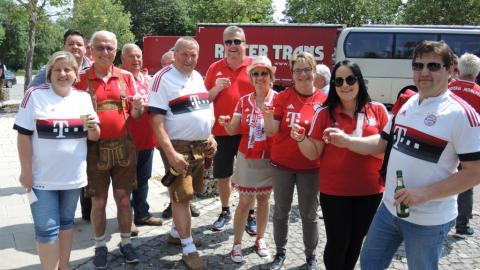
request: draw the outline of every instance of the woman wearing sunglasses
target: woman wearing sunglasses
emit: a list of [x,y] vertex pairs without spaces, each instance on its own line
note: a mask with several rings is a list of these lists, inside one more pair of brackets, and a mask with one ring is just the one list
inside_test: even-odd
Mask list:
[[329,143],[329,135],[324,133],[325,128],[334,127],[352,136],[363,137],[380,133],[388,121],[387,111],[382,104],[371,101],[362,74],[358,65],[348,60],[344,60],[336,64],[333,69],[329,94],[323,108],[316,111],[310,131],[308,136],[301,132],[298,125],[294,126],[291,133],[292,139],[297,140],[302,153],[312,161],[320,157],[320,204],[322,209],[327,237],[327,241],[324,252],[324,262],[327,269],[354,269],[363,240],[382,197],[383,187],[379,182],[378,172],[382,163],[382,156],[361,155],[350,151],[345,148],[338,148]]
[[259,56],[253,60],[252,64],[248,66],[246,70],[249,75],[250,81],[255,88],[255,91],[242,97],[239,101],[234,112],[232,120],[228,115],[219,115],[219,124],[224,127],[228,135],[241,134],[241,139],[236,161],[235,171],[233,175],[233,186],[238,190],[240,197],[238,205],[235,211],[234,222],[234,244],[230,255],[233,261],[239,263],[244,262],[241,244],[244,228],[246,224],[250,206],[255,198],[257,199],[257,238],[255,242],[255,249],[259,256],[264,257],[269,256],[269,249],[264,238],[269,212],[269,200],[272,189],[272,183],[271,170],[269,158],[270,154],[271,139],[266,136],[264,128],[264,119],[263,112],[266,107],[271,107],[277,93],[271,89],[274,79],[276,68],[272,66],[271,62],[266,56]]
[[318,169],[320,165],[318,159],[310,160],[303,156],[298,147],[298,143],[290,137],[291,128],[296,123],[304,130],[309,130],[315,110],[321,106],[326,97],[324,93],[314,87],[315,68],[316,63],[312,54],[303,52],[290,59],[290,69],[293,75],[294,86],[279,93],[274,104],[274,112],[268,110],[265,114],[265,129],[269,135],[275,135],[272,147],[271,162],[273,166],[272,171],[275,207],[273,216],[274,238],[276,246],[276,254],[270,269],[281,269],[286,257],[286,248],[289,216],[295,185],[298,193],[298,205],[302,221],[303,235],[307,265],[307,269],[317,269],[317,261],[315,255],[318,239],[317,214],[318,204]]

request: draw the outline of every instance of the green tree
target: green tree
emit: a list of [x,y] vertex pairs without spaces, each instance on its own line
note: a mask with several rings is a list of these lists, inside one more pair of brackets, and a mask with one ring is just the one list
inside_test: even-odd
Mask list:
[[480,22],[480,0],[465,0],[460,2],[448,0],[409,0],[405,5],[404,11],[401,17],[401,22],[407,24],[456,25],[478,25]]
[[131,26],[131,16],[129,12],[125,10],[122,4],[111,0],[82,0],[80,1],[75,1],[71,18],[67,19],[65,25],[69,28],[77,29],[87,36],[91,36],[95,31],[102,30],[109,30],[117,35],[118,48],[120,48],[126,43],[132,42],[136,39],[130,30]]
[[5,30],[5,38],[0,46],[0,58],[2,58],[9,69],[13,69],[15,70],[24,68],[25,62],[25,54],[27,46],[27,14],[25,9],[13,4],[13,1],[0,1],[0,23]]
[[134,34],[138,44],[143,45],[143,37],[147,35],[193,35],[195,31],[195,26],[192,19],[189,16],[187,12],[187,2],[183,0],[122,0],[122,2],[125,7],[132,15],[132,21],[131,30]]
[[69,3],[69,0],[15,0],[14,2],[25,9],[27,13],[28,17],[28,40],[26,53],[25,68],[25,79],[24,90],[26,90],[29,83],[30,83],[31,77],[32,68],[33,64],[34,52],[36,44],[36,36],[37,26],[38,22],[44,19],[49,16],[46,10],[47,6],[57,7],[64,6]]
[[273,13],[272,0],[238,0],[234,1],[230,0],[188,0],[189,4],[188,4],[190,13],[196,23],[244,23],[258,23],[265,22],[263,23],[273,22]]
[[343,24],[350,26],[357,26],[370,23],[379,24],[395,23],[397,19],[397,15],[402,5],[400,0],[324,0],[320,1],[316,0],[287,0],[286,7],[284,14],[287,22],[296,23],[320,23]]

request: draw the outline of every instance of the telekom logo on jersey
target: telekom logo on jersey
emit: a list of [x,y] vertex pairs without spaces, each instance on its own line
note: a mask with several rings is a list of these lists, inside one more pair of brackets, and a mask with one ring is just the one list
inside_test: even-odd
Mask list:
[[293,127],[293,124],[301,122],[300,121],[300,113],[293,112],[289,112],[287,113],[286,122],[290,123],[289,124],[288,127]]
[[191,97],[190,95],[190,100],[193,107],[196,109],[200,108],[200,98],[196,95],[192,95]]
[[[64,121],[59,120],[61,121],[54,121],[53,128],[53,132],[59,134],[55,137],[58,138],[66,138],[66,137],[63,132],[68,133],[69,131],[69,126],[68,121],[62,120]],[[58,129],[57,127],[58,125]]]
[[394,133],[394,143],[393,147],[398,148],[398,143],[402,141],[407,132],[407,128],[399,126],[395,126]]

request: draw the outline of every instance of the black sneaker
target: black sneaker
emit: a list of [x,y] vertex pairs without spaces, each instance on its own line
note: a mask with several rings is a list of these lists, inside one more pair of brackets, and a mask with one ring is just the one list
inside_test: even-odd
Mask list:
[[277,253],[272,263],[271,264],[270,269],[273,270],[278,270],[282,269],[284,262],[286,257],[284,253]]
[[214,222],[212,228],[210,228],[214,231],[223,231],[226,227],[226,225],[231,223],[232,219],[232,216],[230,211],[223,211],[219,216],[217,220],[217,221]]
[[469,226],[464,226],[456,228],[456,234],[463,235],[465,235],[470,236],[474,234],[474,229]]
[[247,223],[245,227],[245,231],[251,236],[256,236],[257,234],[257,225],[256,221],[255,216],[249,216],[247,220]]
[[306,260],[306,269],[309,270],[318,270],[317,261],[315,256],[311,257]]
[[172,208],[171,208],[172,206],[170,202],[169,205],[163,210],[162,215],[163,218],[167,219],[172,217]]
[[139,262],[139,258],[135,250],[131,244],[130,243],[123,246],[124,245],[119,244],[120,251],[123,256],[124,256],[125,260],[125,262],[129,264],[133,263],[137,263]]
[[95,269],[106,269],[107,267],[107,260],[108,250],[106,246],[102,246],[100,247],[96,247],[95,249],[95,253],[93,261],[93,263],[95,267]]

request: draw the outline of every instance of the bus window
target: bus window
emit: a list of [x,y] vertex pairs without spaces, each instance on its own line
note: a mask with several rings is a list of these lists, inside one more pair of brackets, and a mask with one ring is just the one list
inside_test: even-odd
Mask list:
[[443,40],[447,43],[457,56],[461,56],[463,53],[467,52],[472,53],[480,57],[480,35],[454,34],[441,34],[441,40]]
[[420,33],[410,34],[406,34],[396,33],[395,54],[394,58],[399,59],[411,59],[413,55],[413,52],[418,43],[424,40],[437,40],[437,35],[435,34]]
[[347,37],[344,46],[345,56],[348,58],[392,58],[393,34],[389,33],[371,33],[351,32]]

